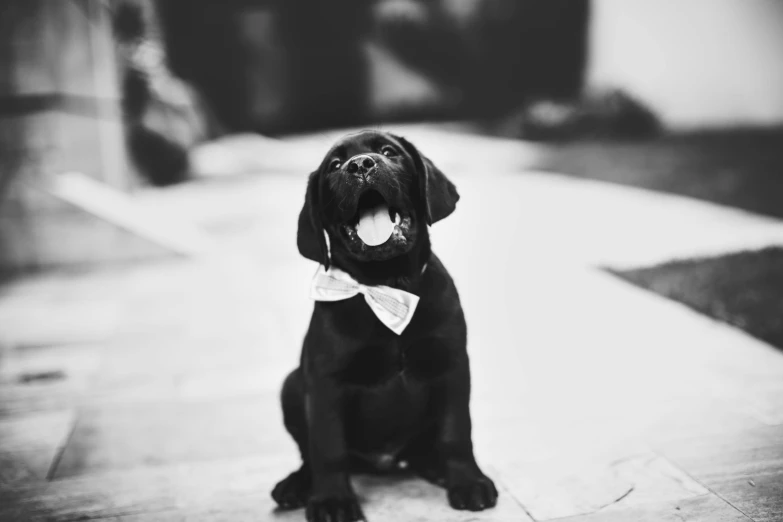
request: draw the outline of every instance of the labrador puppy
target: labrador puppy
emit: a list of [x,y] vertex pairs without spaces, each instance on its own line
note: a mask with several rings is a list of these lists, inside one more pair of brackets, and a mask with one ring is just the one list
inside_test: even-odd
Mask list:
[[365,131],[344,137],[330,149],[318,169],[309,176],[305,201],[298,220],[297,244],[301,255],[320,264],[310,292],[316,302],[298,366],[286,379],[281,394],[285,427],[298,445],[303,464],[275,486],[271,496],[284,510],[306,506],[307,521],[356,521],[364,518],[348,477],[352,471],[393,471],[404,467],[445,488],[450,505],[456,509],[477,511],[495,506],[498,494],[493,482],[479,469],[473,454],[469,406],[470,380],[465,321],[455,284],[439,259],[431,251],[428,226],[451,215],[459,198],[455,185],[409,142],[398,136],[378,131]]

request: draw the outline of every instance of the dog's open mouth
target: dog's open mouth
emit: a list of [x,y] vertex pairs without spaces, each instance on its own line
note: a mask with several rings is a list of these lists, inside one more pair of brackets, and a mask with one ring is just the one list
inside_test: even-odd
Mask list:
[[360,197],[357,207],[357,211],[353,219],[344,225],[344,231],[349,237],[356,235],[366,245],[372,247],[386,243],[395,232],[399,234],[399,227],[402,222],[403,218],[399,210],[390,206],[382,195],[377,190],[369,190]]

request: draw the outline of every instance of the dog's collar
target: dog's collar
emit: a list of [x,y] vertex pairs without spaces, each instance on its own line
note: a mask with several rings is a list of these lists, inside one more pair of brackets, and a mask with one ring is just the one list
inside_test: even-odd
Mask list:
[[[331,266],[332,259],[331,254],[331,250],[330,237],[326,230],[327,229],[323,229],[323,233],[325,238],[325,242],[327,251],[327,258]],[[428,263],[425,263],[421,270],[422,276],[428,267]]]

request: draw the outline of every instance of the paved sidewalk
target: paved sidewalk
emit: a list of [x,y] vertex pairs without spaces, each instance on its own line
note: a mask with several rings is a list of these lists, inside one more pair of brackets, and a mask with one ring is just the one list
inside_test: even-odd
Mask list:
[[[460,137],[448,142],[435,132],[415,127],[407,133],[437,163],[454,146],[475,156],[450,170],[463,196],[456,214],[433,228],[434,248],[455,277],[467,315],[474,382],[474,437],[479,460],[502,490],[498,509],[476,514],[449,510],[443,491],[414,479],[356,478],[368,520],[522,521],[526,520],[613,521],[778,521],[783,517],[783,355],[737,330],[634,287],[595,268],[599,265],[622,267],[693,255],[783,243],[783,222],[689,200],[545,174],[512,173],[534,150],[508,142]],[[220,247],[202,258],[23,279],[0,289],[0,520],[103,518],[114,520],[304,520],[303,512],[276,513],[269,492],[274,483],[297,464],[296,450],[283,428],[276,394],[284,376],[295,365],[311,308],[306,293],[315,265],[299,257],[295,247],[296,216],[303,198],[305,173],[285,173],[206,181],[142,196],[141,204],[164,208],[197,226]],[[331,136],[301,137],[302,163],[323,152]]]

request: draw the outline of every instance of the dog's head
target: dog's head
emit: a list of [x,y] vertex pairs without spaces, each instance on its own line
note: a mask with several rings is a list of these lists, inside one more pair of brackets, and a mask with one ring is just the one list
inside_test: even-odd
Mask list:
[[437,168],[410,143],[402,138],[385,132],[365,131],[341,138],[326,155],[318,169],[309,176],[305,201],[299,217],[297,242],[300,253],[305,257],[328,266],[330,262],[324,232],[329,234],[332,252],[358,262],[385,261],[411,252],[416,246],[428,241],[427,227],[452,213],[459,198],[456,188]]

